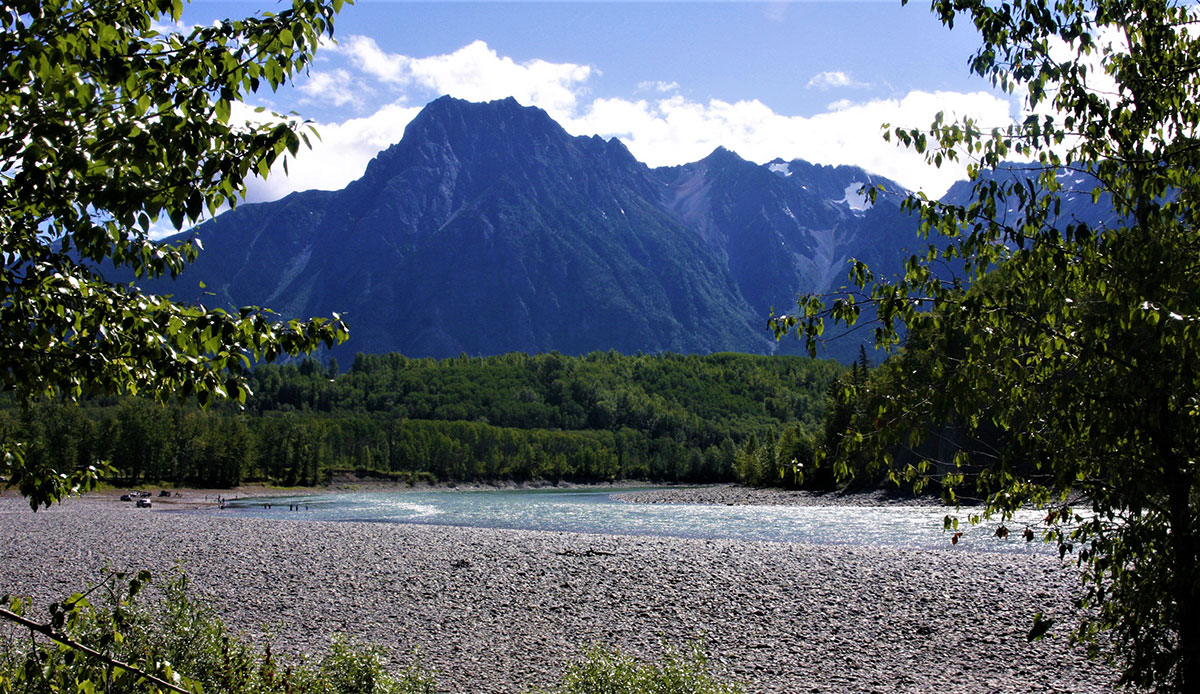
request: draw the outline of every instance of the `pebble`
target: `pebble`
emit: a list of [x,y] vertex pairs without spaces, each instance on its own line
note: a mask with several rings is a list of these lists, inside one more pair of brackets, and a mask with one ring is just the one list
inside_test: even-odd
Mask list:
[[[34,596],[40,615],[48,604],[94,581],[102,568],[149,569],[162,581],[181,565],[196,592],[208,599],[233,628],[276,652],[320,654],[336,633],[385,648],[398,668],[418,658],[435,672],[440,691],[490,694],[553,686],[565,666],[591,644],[614,646],[637,658],[656,659],[665,648],[701,639],[717,676],[743,682],[749,692],[785,692],[993,694],[1063,692],[1086,694],[1114,691],[1115,673],[1066,645],[1078,580],[1072,569],[1045,555],[971,553],[865,547],[597,535],[397,524],[250,519],[205,512],[148,511],[117,502],[83,498],[34,514],[18,499],[0,497],[0,592]],[[1030,644],[1024,637],[1038,610],[1058,621],[1051,638]]]
[[751,487],[729,484],[705,486],[666,487],[613,494],[614,498],[629,503],[670,504],[751,505],[814,506],[869,506],[892,505],[926,506],[941,504],[937,496],[918,496],[899,490],[880,489],[850,492],[833,491],[821,492]]

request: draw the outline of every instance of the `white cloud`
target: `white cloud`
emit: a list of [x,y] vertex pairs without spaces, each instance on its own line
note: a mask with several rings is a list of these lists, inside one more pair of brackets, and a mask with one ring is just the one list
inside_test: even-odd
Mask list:
[[337,42],[335,51],[347,54],[354,65],[371,76],[386,83],[402,85],[407,82],[406,70],[410,59],[405,56],[385,53],[372,38],[359,35],[351,35],[347,39]]
[[841,71],[826,71],[813,76],[806,85],[807,88],[815,88],[823,90],[833,88],[866,88],[871,85],[854,80],[849,74]]
[[569,117],[575,110],[583,85],[595,72],[591,66],[535,60],[519,63],[508,57],[501,57],[483,41],[476,41],[452,53],[422,58],[386,53],[370,37],[350,36],[338,49],[348,54],[354,65],[382,82],[398,88],[422,88],[431,96],[446,94],[472,101],[485,101],[513,97],[522,103],[542,108],[556,118]]
[[[375,89],[374,98],[385,95],[392,101],[366,117],[316,124],[323,138],[289,165],[290,176],[277,175],[250,185],[251,200],[275,199],[297,189],[339,189],[362,174],[368,161],[379,151],[400,140],[405,126],[420,109],[415,106],[443,93],[476,102],[514,96],[519,103],[544,108],[572,134],[619,137],[639,159],[651,166],[674,165],[695,161],[722,145],[749,160],[762,163],[778,157],[803,159],[814,163],[855,165],[936,196],[965,175],[965,162],[933,168],[918,154],[882,139],[881,125],[886,122],[905,127],[926,127],[940,111],[951,117],[970,116],[985,126],[1003,126],[1012,122],[1010,100],[989,93],[913,92],[896,99],[834,100],[825,112],[807,117],[783,115],[758,101],[692,101],[677,93],[678,84],[650,81],[638,84],[638,91],[654,93],[646,98],[587,98],[588,80],[599,72],[590,66],[537,60],[520,63],[500,55],[479,40],[449,54],[418,58],[386,53],[370,38],[352,35],[331,51],[349,59],[342,67],[310,77],[312,92],[324,88],[326,102],[353,98],[353,93],[339,94],[335,86],[369,79]],[[854,83],[845,73],[824,73],[831,82]]]
[[669,82],[659,81],[643,81],[638,83],[637,88],[637,92],[648,92],[650,91],[662,93],[667,93],[676,91],[680,88],[678,82],[674,81]]
[[635,156],[651,166],[676,165],[700,159],[721,145],[749,160],[764,163],[776,157],[797,158],[820,164],[851,164],[888,177],[908,187],[938,195],[965,175],[965,163],[944,165],[940,170],[927,165],[921,155],[882,140],[882,123],[919,127],[929,124],[940,110],[949,116],[970,116],[986,124],[1004,125],[1011,122],[1009,101],[986,93],[913,92],[901,99],[880,99],[857,103],[838,101],[836,109],[807,118],[779,115],[758,101],[697,103],[677,96],[655,102],[612,99],[594,101],[586,114],[563,124],[571,133],[619,136]]
[[248,201],[260,201],[278,199],[293,191],[313,189],[334,190],[342,188],[362,175],[368,162],[383,149],[401,140],[405,126],[420,112],[420,107],[410,107],[397,102],[383,107],[370,116],[352,119],[337,123],[315,123],[320,138],[310,137],[312,150],[301,149],[296,159],[289,159],[287,176],[283,175],[282,164],[276,164],[269,179],[256,179],[248,184]]
[[[281,161],[276,163],[267,179],[253,177],[247,180],[246,202],[260,202],[280,199],[293,192],[307,190],[339,190],[363,175],[370,160],[387,147],[400,141],[405,127],[420,111],[422,107],[409,107],[397,102],[383,107],[370,116],[351,119],[338,123],[313,123],[319,137],[308,131],[311,148],[301,147],[296,158],[287,156],[288,166],[286,175]],[[254,107],[236,101],[232,106],[230,122],[266,123],[278,121],[269,111],[258,112]],[[164,216],[151,225],[149,237],[158,239],[180,232]]]
[[577,108],[584,82],[595,72],[588,66],[535,60],[519,63],[499,55],[480,40],[451,53],[422,59],[384,52],[370,37],[351,36],[327,47],[325,55],[346,55],[352,68],[357,68],[358,78],[341,67],[327,72],[313,72],[300,88],[302,102],[342,105],[348,103],[357,104],[358,93],[366,89],[362,82],[363,77],[376,80],[384,91],[389,91],[397,98],[368,116],[336,122],[315,123],[321,139],[313,139],[311,149],[288,161],[288,175],[277,165],[267,180],[256,179],[247,186],[249,201],[276,200],[294,191],[311,189],[336,190],[361,176],[368,162],[381,150],[399,141],[407,124],[421,109],[408,106],[411,90],[424,90],[427,97],[445,94],[476,102],[513,97],[524,104],[542,107],[558,120],[569,118]]
[[[1098,97],[1111,108],[1119,101],[1121,89],[1114,78],[1106,69],[1106,62],[1113,55],[1129,54],[1128,44],[1122,27],[1111,25],[1099,25],[1093,35],[1095,49],[1087,55],[1081,55],[1077,43],[1064,41],[1056,36],[1049,37],[1048,54],[1053,61],[1060,63],[1077,63],[1086,69],[1084,84],[1087,90]],[[1068,114],[1055,107],[1054,102],[1058,95],[1058,83],[1049,83],[1046,87],[1046,94],[1036,106],[1032,107],[1029,102],[1030,92],[1023,83],[1014,90],[1014,96],[1021,104],[1022,116],[1035,115],[1042,117],[1051,116],[1060,125]],[[1061,154],[1079,145],[1083,139],[1078,135],[1068,135],[1056,148]]]
[[[190,25],[178,20],[167,22],[162,22],[157,19],[153,19],[150,26],[151,30],[160,34],[178,34],[187,35],[198,25]],[[214,26],[219,25],[215,21]]]
[[163,215],[151,224],[147,233],[148,237],[152,240],[160,240],[169,236],[179,233],[180,229],[178,229],[172,224],[167,216]]
[[339,107],[347,105],[358,106],[362,103],[361,92],[366,89],[365,85],[357,84],[348,71],[339,68],[328,72],[311,71],[306,79],[296,87],[301,95],[299,103],[304,104],[318,103]]

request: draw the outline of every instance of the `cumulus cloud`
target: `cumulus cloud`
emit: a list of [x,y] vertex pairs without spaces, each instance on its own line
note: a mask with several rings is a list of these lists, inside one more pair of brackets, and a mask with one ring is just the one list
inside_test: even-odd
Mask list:
[[472,101],[485,101],[513,97],[522,103],[542,108],[556,118],[567,117],[575,110],[584,84],[595,72],[591,66],[535,60],[519,63],[508,57],[501,56],[482,41],[476,41],[452,53],[422,58],[386,53],[370,37],[350,36],[338,49],[347,54],[354,65],[375,78],[396,88],[419,88],[433,96],[445,94]]
[[352,63],[361,70],[377,79],[389,84],[402,85],[407,82],[407,66],[411,59],[402,55],[385,53],[372,38],[359,35],[352,35],[330,48],[348,55]]
[[[400,140],[405,126],[419,111],[419,105],[442,93],[478,102],[511,96],[524,105],[541,107],[573,134],[621,138],[637,158],[651,166],[674,165],[696,161],[720,145],[760,164],[777,157],[802,159],[816,163],[855,165],[936,196],[965,175],[965,163],[946,164],[939,170],[928,165],[922,156],[882,139],[881,123],[917,128],[928,125],[939,111],[950,117],[970,117],[987,126],[1003,126],[1012,122],[1010,100],[990,93],[914,92],[893,99],[834,100],[824,112],[806,117],[779,114],[759,101],[689,100],[678,93],[678,83],[651,81],[640,83],[636,91],[646,97],[587,99],[589,79],[600,73],[590,66],[537,60],[520,63],[500,55],[479,40],[449,54],[420,58],[387,53],[370,38],[352,35],[332,50],[346,59],[344,67],[314,74],[303,97],[353,103],[354,93],[339,93],[336,86],[368,79],[376,88],[374,97],[384,96],[391,101],[366,117],[316,124],[323,138],[289,165],[290,174],[251,184],[251,200],[275,199],[297,189],[339,189],[362,174],[368,161],[382,149]],[[846,73],[823,73],[823,83],[858,84]]]
[[288,171],[285,177],[281,164],[277,164],[268,180],[256,179],[248,184],[248,201],[260,201],[277,199],[295,191],[312,189],[333,190],[342,188],[362,175],[368,162],[378,153],[401,139],[405,126],[420,112],[420,108],[392,102],[369,116],[338,122],[313,124],[320,138],[310,136],[311,150],[301,149],[297,158],[288,160]]
[[[1101,25],[1093,38],[1097,49],[1086,55],[1080,55],[1076,42],[1067,42],[1057,37],[1051,37],[1048,44],[1050,58],[1059,63],[1077,62],[1087,69],[1084,84],[1088,90],[1112,106],[1118,102],[1120,88],[1115,79],[1106,69],[1106,60],[1111,55],[1128,54],[1129,50],[1123,28],[1112,25]],[[1035,107],[1030,107],[1028,89],[1023,85],[1018,86],[1013,95],[1023,103],[1023,115],[1054,116],[1060,123],[1065,115],[1053,106],[1058,87],[1054,82],[1046,86],[1046,97]],[[1068,137],[1067,144],[1078,143],[1078,137]]]
[[808,82],[806,87],[811,89],[815,88],[823,90],[833,88],[866,88],[871,85],[854,80],[849,74],[841,71],[826,71],[813,76]]
[[[480,40],[451,53],[422,59],[384,52],[371,38],[353,35],[328,48],[327,54],[344,54],[358,73],[357,77],[343,68],[312,73],[299,89],[301,102],[338,105],[359,103],[358,92],[366,89],[360,77],[373,79],[397,98],[370,115],[341,121],[318,122],[314,125],[321,138],[312,138],[312,150],[302,150],[296,159],[289,158],[287,176],[278,164],[268,179],[255,179],[248,184],[248,201],[276,200],[294,191],[314,189],[338,190],[362,175],[368,162],[380,151],[400,140],[406,126],[422,107],[408,106],[410,90],[424,90],[429,97],[446,94],[476,102],[513,97],[523,104],[541,107],[558,120],[567,120],[577,108],[584,82],[595,72],[588,66],[552,63],[540,60],[519,63],[499,55]],[[233,114],[238,118],[265,118],[246,106]]]
[[[380,151],[401,140],[405,126],[420,112],[421,107],[410,107],[398,102],[380,108],[370,116],[350,119],[341,122],[315,123],[302,126],[316,131],[306,130],[312,148],[301,147],[296,158],[286,154],[287,172],[283,167],[282,159],[277,162],[268,178],[252,177],[247,180],[246,202],[260,202],[280,199],[293,192],[307,190],[335,190],[343,188],[363,174],[368,164]],[[278,117],[267,111],[236,101],[231,108],[231,123],[261,124],[278,122]],[[152,239],[160,239],[180,231],[164,216],[152,224],[148,234]]]
[[314,71],[310,72],[306,80],[296,87],[301,95],[299,102],[303,104],[319,103],[339,107],[347,105],[358,106],[362,104],[361,92],[366,89],[365,85],[358,84],[348,71],[339,68],[328,72]]
[[811,117],[779,115],[757,100],[731,103],[719,100],[700,103],[677,96],[653,102],[645,100],[597,99],[585,114],[563,124],[575,134],[597,134],[620,137],[634,155],[651,166],[674,165],[699,160],[721,145],[749,160],[762,163],[778,157],[797,158],[820,164],[851,164],[888,177],[908,187],[938,196],[965,174],[965,165],[946,164],[940,169],[931,168],[919,154],[882,140],[882,123],[923,127],[931,122],[937,113],[944,110],[948,117],[970,116],[982,123],[1004,125],[1011,122],[1009,101],[987,93],[913,92],[902,98],[836,103],[837,108]]
[[152,223],[147,232],[148,237],[153,240],[160,240],[180,232],[180,229],[176,228],[165,215],[164,215]]

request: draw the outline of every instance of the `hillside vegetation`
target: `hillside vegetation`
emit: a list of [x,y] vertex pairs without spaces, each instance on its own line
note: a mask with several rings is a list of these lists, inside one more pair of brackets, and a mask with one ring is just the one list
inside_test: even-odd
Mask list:
[[732,354],[685,356],[672,354],[625,356],[612,351],[573,357],[557,354],[415,359],[397,355],[358,355],[347,372],[310,360],[297,364],[258,366],[249,382],[252,394],[243,409],[225,402],[203,410],[190,405],[163,405],[137,398],[107,398],[74,405],[43,401],[23,411],[11,406],[0,411],[0,427],[28,441],[27,455],[53,460],[111,461],[118,483],[229,486],[252,481],[292,485],[325,484],[335,472],[353,472],[411,482],[529,481],[536,480],[587,482],[627,479],[702,482],[731,480],[746,473],[738,464],[746,450],[759,451],[782,432],[804,439],[820,428],[830,384],[844,369],[836,363],[799,357]]

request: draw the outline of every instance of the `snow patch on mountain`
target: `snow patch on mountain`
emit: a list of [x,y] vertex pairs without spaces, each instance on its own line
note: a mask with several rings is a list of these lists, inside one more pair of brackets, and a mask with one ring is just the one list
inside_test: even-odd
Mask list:
[[844,197],[840,200],[834,202],[844,204],[852,210],[859,212],[865,211],[871,207],[871,203],[866,196],[858,191],[866,184],[856,181],[850,183],[844,190]]

